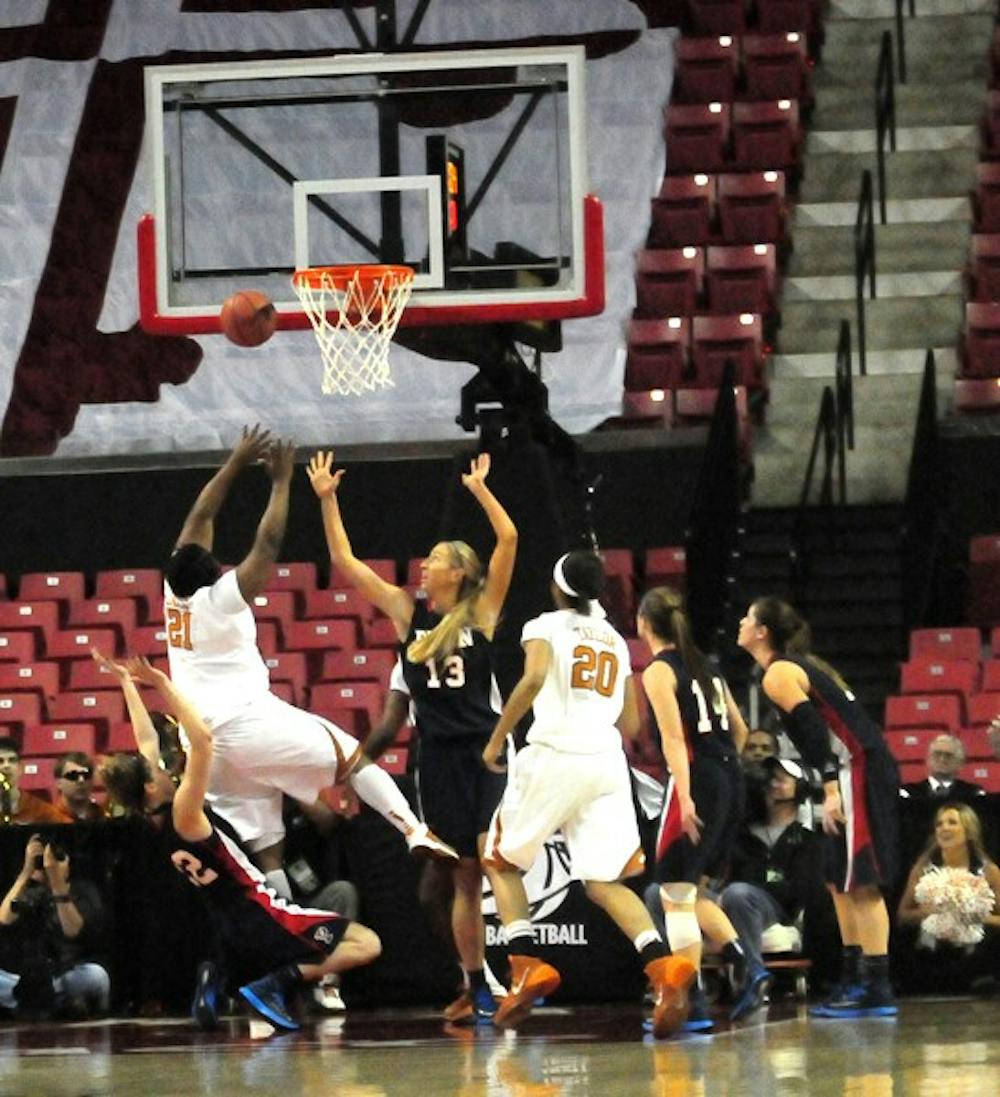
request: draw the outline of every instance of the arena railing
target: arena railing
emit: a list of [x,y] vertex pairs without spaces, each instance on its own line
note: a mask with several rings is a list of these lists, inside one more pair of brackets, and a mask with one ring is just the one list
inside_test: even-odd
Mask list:
[[859,372],[863,377],[867,372],[866,353],[865,282],[869,283],[870,299],[875,299],[877,295],[876,282],[876,246],[874,226],[874,216],[871,171],[865,170],[862,174],[854,231],[854,244],[856,303],[858,338]]

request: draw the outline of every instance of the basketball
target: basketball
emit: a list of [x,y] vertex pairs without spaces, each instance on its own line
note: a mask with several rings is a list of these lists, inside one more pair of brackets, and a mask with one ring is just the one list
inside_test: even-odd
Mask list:
[[220,312],[220,323],[223,332],[232,343],[242,347],[253,347],[263,344],[273,335],[276,327],[277,313],[270,299],[262,292],[254,290],[237,291],[225,301]]

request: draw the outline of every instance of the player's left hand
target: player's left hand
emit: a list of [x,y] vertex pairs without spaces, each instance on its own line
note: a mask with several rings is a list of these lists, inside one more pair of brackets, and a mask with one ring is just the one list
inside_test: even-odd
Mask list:
[[344,469],[333,470],[334,454],[332,450],[327,452],[319,451],[310,459],[306,470],[315,494],[320,498],[335,495],[344,474]]
[[846,820],[843,814],[840,792],[834,791],[826,794],[822,808],[822,826],[825,833],[835,836],[840,832],[841,828],[846,825]]
[[473,492],[484,486],[491,467],[491,459],[489,453],[479,453],[470,464],[470,472],[461,476],[463,485],[468,489]]
[[503,749],[503,743],[495,744],[491,741],[484,749],[482,755],[482,759],[485,766],[492,772],[500,774],[505,773],[507,769],[506,765],[498,761],[500,755]]

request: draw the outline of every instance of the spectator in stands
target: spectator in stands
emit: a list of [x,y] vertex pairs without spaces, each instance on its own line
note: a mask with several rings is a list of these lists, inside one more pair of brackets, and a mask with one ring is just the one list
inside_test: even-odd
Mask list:
[[954,735],[940,734],[931,741],[928,748],[927,763],[928,776],[923,780],[903,785],[900,791],[901,797],[921,800],[955,801],[976,806],[987,793],[981,786],[959,779],[957,775],[965,760],[965,753],[961,741]]
[[19,787],[23,771],[19,746],[12,737],[0,737],[0,824],[14,824],[29,825],[41,823],[60,823],[66,821],[62,812],[43,798]]
[[777,736],[774,732],[764,728],[757,728],[749,731],[741,757],[744,767],[759,765],[769,758],[777,758],[779,754],[779,744]]
[[105,948],[105,907],[95,883],[72,876],[70,856],[64,849],[34,833],[26,844],[23,866],[0,904],[0,938],[5,966],[11,970],[0,970],[0,1006],[30,1016],[45,1016],[55,1013],[80,1017],[93,1016],[107,1011],[110,992],[110,975],[99,959]]
[[85,822],[95,822],[105,818],[105,811],[93,796],[95,761],[83,751],[73,751],[63,755],[57,760],[54,770],[56,785],[55,807],[62,813],[62,821],[70,823]]
[[1000,714],[991,721],[988,730],[989,741],[995,757],[1000,761]]
[[[904,931],[901,938],[903,948],[916,946],[923,953],[920,962],[897,963],[898,971],[910,991],[968,993],[975,978],[995,973],[997,942],[994,932],[1000,928],[1000,870],[984,850],[980,820],[970,805],[947,801],[935,812],[933,833],[927,846],[912,867],[896,913],[896,922]],[[919,927],[915,941],[911,932]]]
[[[721,892],[718,902],[737,931],[750,963],[763,966],[762,941],[765,931],[774,926],[789,927],[795,923],[810,899],[823,892],[821,841],[819,835],[803,826],[798,817],[799,807],[809,799],[810,783],[802,766],[794,760],[770,757],[763,764],[769,775],[765,799],[765,815],[758,821],[749,821],[742,827],[730,860],[730,881]],[[777,951],[788,951],[787,943]],[[796,935],[786,933],[783,941]]]

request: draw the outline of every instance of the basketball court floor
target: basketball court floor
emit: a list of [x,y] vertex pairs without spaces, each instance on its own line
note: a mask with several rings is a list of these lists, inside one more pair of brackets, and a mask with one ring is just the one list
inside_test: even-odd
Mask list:
[[713,1035],[680,1037],[657,1044],[642,1035],[641,1009],[627,1005],[537,1010],[517,1034],[443,1025],[436,1013],[413,1011],[352,1012],[306,1025],[301,1032],[275,1035],[268,1025],[233,1016],[215,1034],[198,1033],[185,1018],[58,1025],[9,1025],[0,1030],[0,1092],[6,1097],[95,1097],[106,1094],[140,1094],[146,1097],[267,1094],[355,1097],[567,1097],[641,1094],[656,1097],[777,1097],[804,1094],[820,1097],[920,1097],[934,1095],[987,1097],[1000,1091],[1000,1001],[984,999],[905,1000],[898,1019],[850,1022],[809,1019],[801,1002],[775,1002],[766,1018],[731,1028],[723,1023]]

